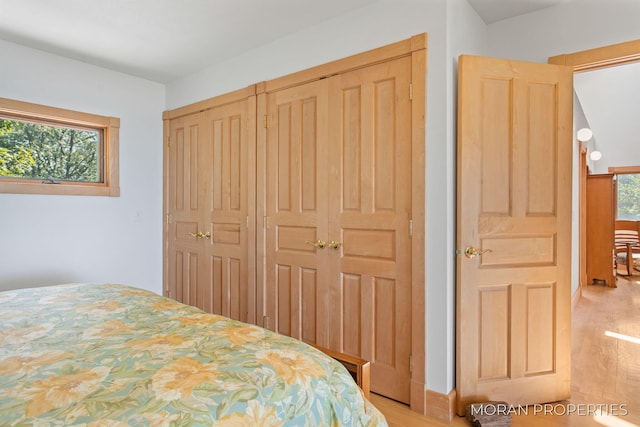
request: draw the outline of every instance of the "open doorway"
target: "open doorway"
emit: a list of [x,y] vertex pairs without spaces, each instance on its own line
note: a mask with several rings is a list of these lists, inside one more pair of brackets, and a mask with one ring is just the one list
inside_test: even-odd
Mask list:
[[[629,222],[639,220],[639,190],[640,152],[637,148],[636,128],[637,124],[637,113],[640,109],[640,100],[637,96],[640,91],[640,61],[616,66],[582,72],[574,74],[574,126],[578,140],[587,151],[586,159],[589,163],[587,182],[587,228],[581,230],[581,244],[586,239],[587,254],[586,259],[587,278],[581,280],[581,285],[602,284],[615,287],[619,277],[612,268],[611,252],[615,250],[617,264],[626,264],[627,251],[631,250],[636,258],[640,255],[640,246],[638,242],[638,222]],[[581,169],[579,183],[583,182],[585,171]],[[622,269],[621,274],[629,275],[629,269]],[[584,268],[579,272],[584,276]]]
[[[638,369],[640,334],[638,330],[637,303],[640,292],[640,282],[637,277],[618,276],[617,289],[600,286],[592,286],[586,278],[586,246],[584,237],[586,233],[586,184],[588,153],[605,147],[578,142],[574,163],[574,221],[579,221],[579,233],[574,233],[573,243],[579,248],[572,259],[579,264],[574,271],[574,277],[579,277],[579,282],[574,279],[572,321],[572,402],[593,402],[613,404],[625,404],[630,416],[626,421],[636,423],[624,425],[640,425],[640,408],[637,404],[638,380],[634,373]],[[627,64],[636,68],[640,62],[640,40],[549,58],[549,63],[572,66],[575,73],[597,70],[601,68]],[[595,174],[616,173],[602,163],[591,161],[589,167]],[[611,160],[610,164],[625,164],[620,160]],[[626,160],[624,152],[618,159]]]
[[[597,70],[608,67],[640,62],[640,40],[627,42],[579,52],[549,57],[549,63],[553,64],[573,66],[574,73]],[[577,195],[577,206],[574,206],[574,223],[579,223],[579,232],[574,234],[574,245],[578,245],[578,273],[579,281],[574,281],[572,288],[574,299],[580,296],[581,291],[586,284],[586,245],[584,239],[586,227],[586,195],[585,188],[586,180],[584,176],[586,169],[585,165],[580,166],[581,164],[577,157],[574,163],[574,191]],[[586,145],[581,145],[578,155],[584,157],[588,151]]]

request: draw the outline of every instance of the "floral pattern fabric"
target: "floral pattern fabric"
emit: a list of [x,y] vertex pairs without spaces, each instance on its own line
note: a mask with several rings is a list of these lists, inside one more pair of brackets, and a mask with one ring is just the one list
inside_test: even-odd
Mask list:
[[364,396],[342,365],[300,341],[273,333],[262,328],[208,313],[140,289],[119,285],[73,284],[0,292],[0,425],[5,426],[197,426],[269,427],[288,426],[387,426],[383,416]]

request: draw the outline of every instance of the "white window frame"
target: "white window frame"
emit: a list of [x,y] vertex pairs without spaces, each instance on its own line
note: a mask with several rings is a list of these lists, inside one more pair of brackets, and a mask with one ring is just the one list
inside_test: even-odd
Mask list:
[[103,130],[104,140],[102,154],[103,182],[94,183],[88,182],[68,182],[62,181],[55,184],[48,184],[35,180],[14,179],[7,177],[0,177],[0,193],[29,194],[102,196],[109,196],[116,197],[120,196],[119,177],[119,137],[120,119],[116,118],[80,112],[4,98],[0,98],[0,113],[27,119],[43,120],[62,125],[74,125]]

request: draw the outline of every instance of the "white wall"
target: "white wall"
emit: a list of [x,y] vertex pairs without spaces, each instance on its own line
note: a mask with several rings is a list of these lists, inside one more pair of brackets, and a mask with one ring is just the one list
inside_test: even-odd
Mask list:
[[572,0],[555,7],[497,22],[488,26],[490,56],[546,63],[549,56],[580,51],[640,38],[640,2],[636,0]]
[[0,97],[53,106],[67,109],[120,118],[120,197],[104,197],[0,194],[0,290],[72,282],[125,283],[161,293],[162,269],[162,115],[165,93],[165,86],[6,42],[0,41]]
[[[427,331],[427,376],[430,384],[435,383],[438,390],[452,390],[455,386],[455,358],[456,336],[455,331],[456,309],[455,274],[457,258],[455,254],[456,248],[455,232],[456,224],[457,132],[457,102],[458,58],[460,54],[487,55],[487,26],[471,7],[466,0],[448,0],[447,5],[447,53],[446,57],[447,73],[447,147],[435,146],[430,154],[438,159],[445,159],[448,166],[445,186],[440,185],[440,191],[445,193],[440,197],[447,199],[447,204],[444,208],[427,204],[429,208],[427,215],[439,208],[447,219],[446,228],[433,223],[427,230],[427,242],[431,243],[429,254],[431,262],[443,262],[449,275],[446,288],[445,304],[439,298],[429,298],[434,294],[438,296],[437,290],[442,287],[441,283],[427,282],[427,325],[430,326]],[[441,339],[434,331],[441,325],[442,319],[446,319],[447,333],[445,346],[436,340]],[[428,179],[442,182],[440,177],[427,171]],[[442,251],[441,242],[446,242],[446,250]]]
[[602,154],[602,158],[592,163],[594,173],[608,173],[608,167],[635,166],[640,165],[640,138],[637,131],[638,117],[640,105],[640,62],[575,74],[574,85],[590,127],[593,132],[593,139],[589,143],[589,148],[599,150]]
[[[170,109],[245,87],[258,82],[268,80],[405,39],[420,33],[429,32],[429,58],[445,55],[445,32],[444,12],[447,0],[379,0],[374,4],[357,9],[244,53],[223,63],[217,64],[167,84],[167,108]],[[440,81],[442,63],[432,70]],[[445,126],[439,126],[443,132]]]

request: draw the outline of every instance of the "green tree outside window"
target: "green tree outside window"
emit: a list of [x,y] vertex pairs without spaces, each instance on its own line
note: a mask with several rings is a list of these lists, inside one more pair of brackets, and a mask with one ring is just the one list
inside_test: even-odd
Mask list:
[[618,203],[617,210],[617,217],[621,220],[640,220],[640,174],[617,174],[617,199]]
[[78,128],[55,126],[47,124],[28,121],[23,121],[11,118],[0,118],[0,177],[46,180],[90,182],[94,183],[102,181],[100,159],[101,142],[102,136],[100,132]]

